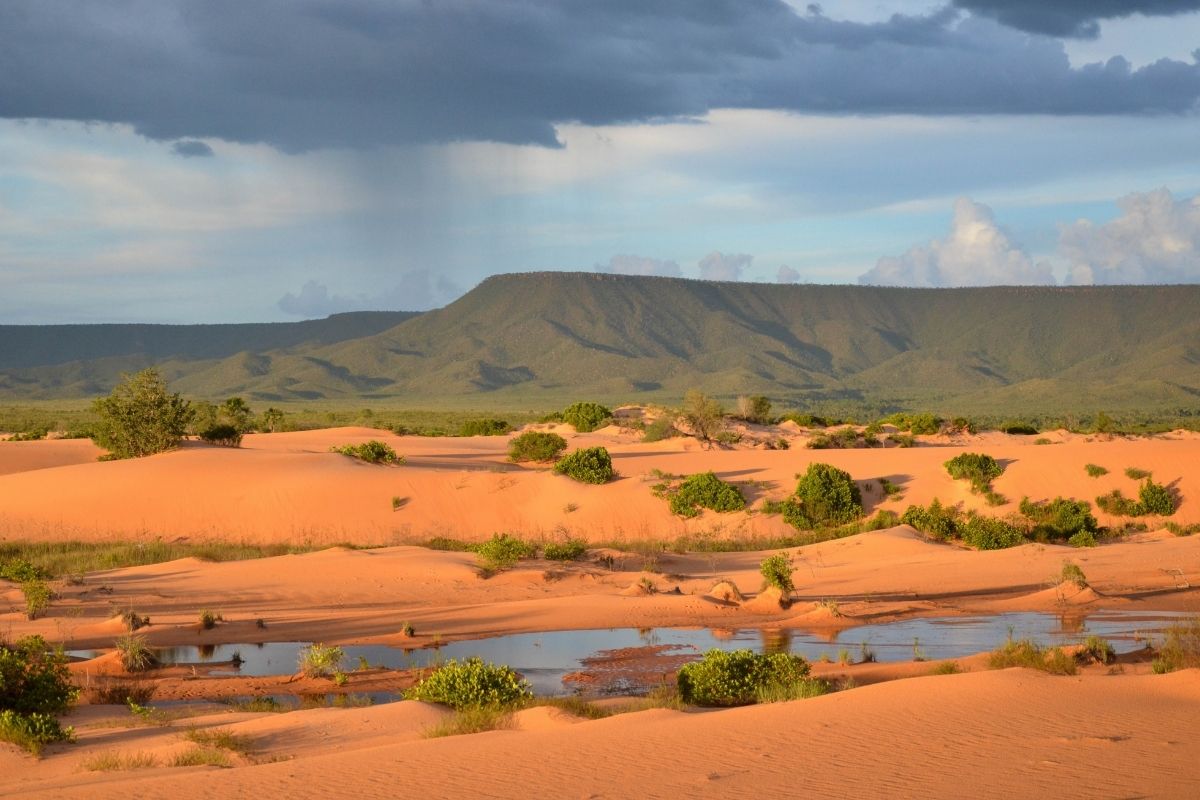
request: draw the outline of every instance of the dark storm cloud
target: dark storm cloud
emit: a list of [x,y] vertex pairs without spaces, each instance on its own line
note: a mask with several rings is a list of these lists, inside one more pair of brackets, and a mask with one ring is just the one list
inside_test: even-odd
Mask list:
[[[868,23],[833,20],[815,9],[800,14],[779,0],[621,0],[599,3],[589,0],[292,0],[111,0],[15,0],[0,5],[0,116],[127,123],[155,139],[206,138],[268,143],[285,150],[476,140],[555,145],[555,123],[607,124],[699,116],[714,108],[761,108],[811,113],[1032,114],[1140,114],[1192,112],[1200,95],[1200,64],[1165,60],[1134,70],[1123,59],[1072,69],[1061,42],[950,9]],[[1000,18],[1001,3],[965,0]]]
[[1099,35],[1099,20],[1128,17],[1138,13],[1147,16],[1168,16],[1200,10],[1200,0],[954,0],[955,6],[983,16],[991,17],[1005,24],[1028,32],[1076,38],[1094,38]]
[[180,140],[173,143],[171,149],[175,155],[185,158],[204,158],[215,156],[213,149],[207,143],[196,140]]

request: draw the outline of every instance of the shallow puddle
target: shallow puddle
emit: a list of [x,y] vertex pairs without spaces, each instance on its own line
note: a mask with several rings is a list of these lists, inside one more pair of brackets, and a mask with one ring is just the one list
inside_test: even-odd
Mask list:
[[[853,628],[839,633],[787,629],[625,628],[527,633],[456,642],[433,648],[402,649],[379,645],[345,645],[343,669],[350,672],[363,665],[400,669],[426,667],[447,659],[479,658],[513,667],[524,675],[538,694],[555,695],[585,687],[594,692],[637,689],[619,682],[564,680],[566,676],[585,671],[583,660],[603,655],[605,651],[654,646],[659,653],[697,657],[710,648],[728,650],[747,648],[760,652],[793,652],[814,661],[824,655],[836,661],[845,649],[851,660],[860,661],[865,647],[880,662],[910,661],[916,656],[931,660],[961,657],[996,648],[1009,637],[1028,638],[1045,645],[1074,644],[1093,634],[1110,640],[1118,653],[1137,649],[1147,636],[1156,636],[1173,621],[1186,614],[1167,612],[1113,612],[1070,616],[1042,613],[1017,613],[983,616],[912,619]],[[165,664],[212,666],[204,671],[211,675],[273,676],[295,674],[299,655],[308,642],[278,642],[262,644],[228,644],[164,648],[156,651]],[[99,651],[70,651],[70,656],[93,658]],[[236,669],[228,665],[236,654],[242,661]]]

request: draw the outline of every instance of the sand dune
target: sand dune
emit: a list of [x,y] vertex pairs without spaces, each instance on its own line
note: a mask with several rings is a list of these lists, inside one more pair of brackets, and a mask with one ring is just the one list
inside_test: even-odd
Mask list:
[[[79,463],[94,453],[78,442],[0,443],[0,506],[0,536],[83,537],[152,536],[327,543],[342,541],[379,545],[443,535],[477,540],[503,530],[538,536],[577,535],[593,541],[673,538],[683,533],[719,535],[787,532],[779,516],[705,513],[695,520],[681,520],[651,493],[656,471],[685,475],[711,469],[726,480],[751,482],[744,489],[752,504],[764,497],[782,498],[794,488],[795,474],[814,461],[833,463],[869,486],[864,498],[869,512],[881,507],[901,511],[910,503],[926,504],[934,498],[999,515],[1014,511],[1023,496],[1042,501],[1059,495],[1090,500],[1115,488],[1135,497],[1138,483],[1122,474],[1127,466],[1147,469],[1178,493],[1181,503],[1173,519],[1182,524],[1200,522],[1200,437],[1187,433],[1148,439],[1096,441],[1065,435],[1064,443],[1033,447],[1025,437],[971,436],[959,444],[935,447],[811,451],[798,445],[788,450],[702,448],[691,438],[644,444],[617,428],[569,437],[572,446],[608,446],[621,478],[606,486],[581,485],[542,468],[509,464],[505,459],[506,437],[446,438],[398,437],[372,429],[347,428],[307,432],[247,436],[240,450],[191,443],[177,451],[132,461]],[[1008,466],[994,485],[1010,502],[991,509],[962,482],[951,481],[941,463],[964,449],[987,452]],[[331,446],[368,440],[383,437],[409,459],[403,467],[371,466],[328,451]],[[901,487],[901,497],[886,499],[879,487],[883,478]],[[1084,473],[1088,462],[1107,467],[1109,474],[1095,480]],[[1101,523],[1119,522],[1098,512]]]

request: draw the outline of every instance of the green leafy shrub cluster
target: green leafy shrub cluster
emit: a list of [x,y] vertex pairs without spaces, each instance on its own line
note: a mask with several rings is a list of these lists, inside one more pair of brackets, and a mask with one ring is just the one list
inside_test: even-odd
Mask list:
[[979,550],[996,550],[1019,546],[1027,541],[1023,530],[1004,520],[970,513],[959,526],[958,534],[964,543]]
[[1186,668],[1200,668],[1200,617],[1193,618],[1174,623],[1165,630],[1165,638],[1161,645],[1156,648],[1156,656],[1153,662],[1153,671],[1160,674]]
[[943,506],[939,499],[935,498],[927,507],[916,505],[910,505],[901,517],[901,522],[939,541],[948,541],[958,537],[960,513],[956,508]]
[[809,681],[810,665],[802,657],[785,653],[758,654],[746,649],[729,652],[714,649],[707,652],[701,660],[684,665],[678,672],[678,687],[682,700],[686,703],[704,706],[731,706],[746,705],[781,696],[798,696]]
[[564,409],[561,415],[562,421],[573,426],[580,433],[591,432],[605,425],[612,419],[613,415],[611,410],[599,404],[590,402],[577,402]]
[[766,584],[788,594],[794,591],[793,572],[791,560],[787,554],[778,553],[764,559],[760,564],[760,572]]
[[51,601],[54,597],[54,593],[48,584],[39,579],[24,581],[21,586],[26,605],[26,615],[29,620],[37,619],[45,611],[49,608]]
[[359,459],[368,463],[377,464],[403,464],[405,460],[404,456],[398,455],[391,446],[378,440],[371,440],[357,445],[333,446],[330,451]]
[[603,484],[613,479],[615,473],[613,469],[610,455],[604,447],[582,448],[571,453],[559,460],[554,467],[554,471],[579,482],[593,484]]
[[669,438],[679,437],[683,434],[674,426],[675,418],[667,413],[659,416],[644,427],[642,441],[649,443],[660,441]]
[[861,518],[863,509],[860,490],[849,474],[831,465],[813,462],[799,478],[795,492],[786,502],[783,512],[784,521],[798,529],[805,530],[824,526],[845,524]]
[[512,427],[507,421],[494,418],[481,418],[464,421],[459,430],[459,436],[465,437],[480,436],[490,436],[505,435],[511,431]]
[[24,583],[30,581],[43,579],[50,576],[43,569],[25,559],[15,558],[11,558],[0,561],[0,578],[16,583]]
[[240,447],[244,435],[233,424],[218,423],[206,428],[198,433],[201,440],[211,444],[229,447]]
[[941,430],[942,420],[934,414],[928,413],[909,414],[905,413],[896,413],[883,418],[880,423],[892,425],[903,431],[907,431],[915,435],[931,435],[936,434]]
[[1099,531],[1097,520],[1091,513],[1091,505],[1085,501],[1072,500],[1058,497],[1051,501],[1033,502],[1026,497],[1022,499],[1019,507],[1020,511],[1033,525],[1029,535],[1040,541],[1070,539],[1078,534],[1085,533],[1095,536]]
[[1129,478],[1133,480],[1142,480],[1151,477],[1152,472],[1139,468],[1133,467],[1129,467],[1124,470],[1124,474]]
[[1013,667],[1024,667],[1059,675],[1074,675],[1077,671],[1076,660],[1059,647],[1045,648],[1028,639],[1010,640],[989,655],[989,667],[993,669],[1001,669]]
[[117,638],[115,645],[124,670],[131,673],[145,671],[156,667],[159,662],[158,655],[150,648],[145,636],[130,634]]
[[1036,427],[1026,422],[1016,421],[1006,421],[999,426],[999,429],[1006,434],[1015,435],[1035,435],[1040,432]]
[[508,456],[511,461],[515,462],[530,461],[546,463],[555,461],[567,446],[566,440],[557,434],[538,431],[527,431],[513,438],[509,443]]
[[406,696],[410,699],[446,705],[456,710],[483,708],[503,709],[519,706],[532,696],[529,684],[517,673],[507,666],[488,663],[477,657],[473,657],[461,662],[451,659],[410,689]]
[[0,740],[9,741],[37,754],[45,744],[71,739],[71,728],[63,728],[54,716],[67,710],[77,697],[80,690],[72,684],[67,666],[67,658],[61,649],[53,649],[39,636],[28,636],[11,645],[0,643]]
[[1090,464],[1085,465],[1085,470],[1088,476],[1095,478],[1108,474],[1109,471],[1104,467],[1094,464],[1088,463]]
[[742,510],[745,506],[745,500],[739,488],[718,478],[712,471],[689,476],[667,493],[671,513],[684,517],[694,517],[699,515],[702,508],[724,513]]
[[298,667],[301,673],[306,677],[314,678],[333,677],[340,673],[344,656],[344,652],[341,647],[324,645],[323,643],[313,643],[299,652],[298,659]]
[[520,560],[532,558],[536,555],[537,549],[536,545],[507,533],[495,533],[492,538],[477,545],[474,549],[484,569],[490,572],[495,572],[512,567]]
[[1097,506],[1105,512],[1115,516],[1171,516],[1176,510],[1175,499],[1166,487],[1154,482],[1148,476],[1139,488],[1139,498],[1137,502],[1125,497],[1120,490],[1114,490],[1110,493],[1096,498]]
[[548,542],[543,547],[542,552],[544,559],[556,561],[576,561],[582,558],[587,552],[587,542],[581,539],[568,539],[560,542]]
[[125,375],[109,396],[95,401],[93,408],[98,420],[92,432],[92,437],[96,444],[108,451],[108,459],[120,459],[146,456],[174,448],[180,443],[194,414],[190,404],[177,393],[168,393],[165,382],[156,370],[150,368],[132,375]]
[[967,480],[971,483],[973,490],[979,493],[984,493],[990,490],[991,481],[1003,474],[1004,469],[992,456],[976,453],[962,453],[947,461],[944,465],[951,477],[957,480]]
[[808,413],[794,412],[790,412],[785,414],[780,418],[780,422],[789,421],[803,428],[823,428],[828,427],[830,421],[825,418]]

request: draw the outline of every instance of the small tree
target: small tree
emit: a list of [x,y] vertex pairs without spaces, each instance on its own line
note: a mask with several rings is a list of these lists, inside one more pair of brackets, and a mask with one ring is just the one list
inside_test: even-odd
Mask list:
[[756,423],[766,423],[770,421],[772,405],[767,397],[760,395],[749,396],[743,395],[737,398],[736,409],[736,416],[741,419]]
[[612,411],[604,406],[591,402],[577,402],[567,407],[562,413],[562,421],[576,428],[577,432],[584,433],[593,431],[607,423],[612,417]]
[[274,432],[280,428],[284,419],[284,412],[274,407],[269,407],[261,416],[261,425],[262,429],[268,432]]
[[165,451],[177,447],[194,415],[190,404],[177,393],[168,393],[165,382],[156,369],[150,368],[132,375],[126,375],[108,397],[96,400],[94,407],[100,419],[92,435],[94,441],[109,452],[109,457],[118,459],[140,457]]
[[694,436],[704,442],[712,441],[724,427],[724,410],[719,402],[699,391],[693,389],[686,392],[680,417],[692,431]]
[[244,433],[251,430],[253,413],[250,408],[241,397],[231,397],[224,401],[220,409],[220,416],[222,421],[236,428],[239,433]]
[[813,528],[824,525],[838,525],[851,522],[861,517],[863,513],[860,490],[848,473],[825,463],[811,463],[804,474],[800,476],[795,493],[785,504],[784,519],[798,529]]

